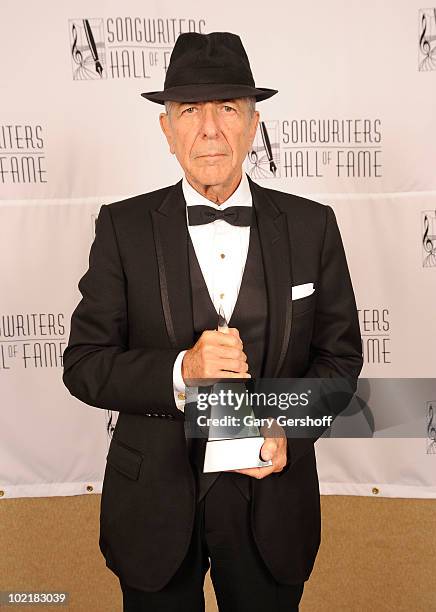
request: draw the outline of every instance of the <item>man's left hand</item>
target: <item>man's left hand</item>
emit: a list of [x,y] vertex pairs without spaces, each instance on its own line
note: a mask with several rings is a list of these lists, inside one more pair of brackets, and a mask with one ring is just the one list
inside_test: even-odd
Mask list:
[[272,465],[265,467],[260,467],[230,470],[229,471],[241,473],[258,479],[262,479],[272,473],[281,472],[287,463],[287,439],[284,429],[274,421],[271,429],[266,430],[263,428],[260,429],[261,434],[268,433],[274,433],[273,437],[269,437],[265,435],[265,439],[260,452],[262,459],[266,461],[272,459]]

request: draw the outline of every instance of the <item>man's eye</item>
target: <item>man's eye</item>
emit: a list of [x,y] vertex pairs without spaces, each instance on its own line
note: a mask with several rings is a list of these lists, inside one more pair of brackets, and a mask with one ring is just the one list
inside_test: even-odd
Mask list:
[[187,112],[189,114],[193,114],[189,111],[194,111],[195,109],[195,107],[190,107],[186,108],[183,112]]
[[233,107],[226,105],[225,104],[224,108],[226,111],[227,112],[236,110]]

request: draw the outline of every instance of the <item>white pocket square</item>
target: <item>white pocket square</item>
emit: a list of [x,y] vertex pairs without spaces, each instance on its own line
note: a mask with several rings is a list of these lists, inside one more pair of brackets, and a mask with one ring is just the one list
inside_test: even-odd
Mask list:
[[315,291],[313,283],[306,283],[304,284],[303,284],[292,286],[292,300],[296,300],[307,296],[312,294]]

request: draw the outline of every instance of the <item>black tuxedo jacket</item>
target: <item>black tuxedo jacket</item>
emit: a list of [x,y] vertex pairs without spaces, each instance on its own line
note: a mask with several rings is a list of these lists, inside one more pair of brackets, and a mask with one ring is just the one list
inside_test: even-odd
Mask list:
[[[82,298],[72,315],[69,342],[63,356],[63,380],[72,395],[91,406],[120,412],[108,453],[101,500],[100,527],[100,547],[108,566],[130,586],[147,591],[160,590],[170,579],[183,560],[190,541],[196,503],[194,476],[187,452],[183,413],[175,407],[172,374],[174,361],[180,350],[192,347],[194,335],[188,257],[188,234],[181,183],[100,207],[87,271],[78,283]],[[262,187],[249,180],[258,223],[267,286],[269,315],[264,377],[347,377],[356,384],[362,365],[361,340],[354,295],[340,234],[332,208],[304,198]],[[257,546],[268,568],[279,582],[290,584],[308,580],[319,547],[321,526],[319,489],[314,448],[315,438],[288,438],[288,462],[283,471],[252,482],[251,526]],[[295,301],[291,299],[291,286],[313,281],[315,293]]]

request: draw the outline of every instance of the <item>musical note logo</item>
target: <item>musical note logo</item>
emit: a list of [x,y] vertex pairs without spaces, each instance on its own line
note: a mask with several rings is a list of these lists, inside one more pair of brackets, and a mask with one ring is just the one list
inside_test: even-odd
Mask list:
[[248,173],[252,179],[272,178],[276,178],[280,177],[280,157],[279,134],[279,128],[278,121],[260,121],[252,147],[247,157]]
[[81,20],[70,20],[70,38],[73,75],[73,80],[80,80],[99,79],[106,78],[105,65],[105,47],[103,33],[103,19],[83,19]]
[[105,410],[106,416],[106,431],[108,435],[109,438],[112,438],[115,429],[117,418],[116,420],[114,412],[110,410]]
[[82,64],[83,60],[83,56],[80,50],[78,49],[77,44],[77,38],[78,38],[76,25],[73,22],[72,29],[73,40],[72,51],[72,56],[74,61],[78,64]]
[[436,454],[436,420],[434,412],[434,407],[436,404],[436,402],[427,402],[427,431],[428,441],[427,450],[427,454]]
[[423,211],[423,225],[422,244],[424,252],[423,257],[423,267],[432,267],[436,266],[436,210],[432,211]]
[[430,9],[420,9],[419,14],[419,71],[436,70],[436,8]]
[[118,413],[110,410],[105,410],[105,428],[107,436],[106,441],[107,439],[108,449],[113,436],[115,430],[118,417]]

